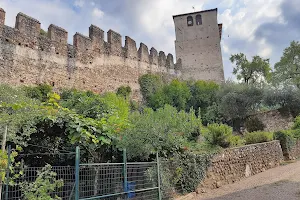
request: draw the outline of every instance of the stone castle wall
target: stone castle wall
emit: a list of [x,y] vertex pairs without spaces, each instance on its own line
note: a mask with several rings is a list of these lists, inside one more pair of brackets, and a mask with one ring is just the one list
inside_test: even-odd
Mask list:
[[254,115],[250,116],[251,117],[256,117],[263,123],[265,127],[264,130],[266,131],[273,132],[281,130],[285,130],[291,128],[293,124],[294,120],[293,116],[288,112],[281,112],[278,110],[270,110],[270,111],[258,113]]
[[280,162],[283,161],[283,155],[279,140],[270,142],[257,144],[248,145],[236,148],[226,149],[212,159],[212,163],[207,172],[207,176],[205,180],[201,183],[201,187],[210,188],[217,188],[223,185],[232,183],[238,181],[243,178],[251,176],[277,166],[279,166]]
[[39,21],[19,12],[17,16],[14,28],[5,25],[5,11],[0,8],[0,82],[15,85],[28,85],[44,83],[50,84],[56,88],[74,88],[86,90],[91,90],[99,93],[107,91],[114,91],[119,87],[123,85],[127,85],[131,87],[135,98],[139,96],[139,89],[138,78],[142,75],[148,73],[155,73],[168,78],[173,78],[180,77],[181,62],[174,63],[172,54],[166,54],[151,47],[150,52],[145,44],[141,43],[138,50],[135,41],[126,35],[125,40],[125,46],[122,46],[122,36],[118,33],[112,30],[107,31],[107,41],[104,41],[104,31],[92,24],[89,28],[89,36],[85,36],[77,32],[73,37],[73,45],[68,44],[68,32],[62,28],[54,25],[49,26],[47,35],[40,34],[41,26]]
[[[176,40],[175,43],[176,57],[182,61],[182,79],[187,80],[203,80],[214,81],[218,83],[223,83],[225,79],[224,76],[223,63],[222,59],[221,44],[220,44],[222,32],[222,25],[218,24],[217,13],[217,9],[209,10],[173,16],[175,27]],[[190,18],[194,21],[192,25],[187,25],[187,19]],[[201,22],[196,24],[197,17],[201,17]]]

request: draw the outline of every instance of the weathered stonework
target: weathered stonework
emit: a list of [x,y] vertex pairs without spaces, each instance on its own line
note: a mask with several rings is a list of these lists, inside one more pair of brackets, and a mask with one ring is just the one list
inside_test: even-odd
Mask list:
[[270,111],[258,113],[254,115],[250,116],[251,117],[253,116],[258,118],[264,125],[265,126],[264,130],[266,131],[273,132],[281,130],[285,130],[291,128],[293,124],[294,120],[293,116],[289,113],[285,112],[281,112],[278,110],[272,110]]
[[173,16],[175,27],[176,39],[175,43],[176,57],[178,61],[182,63],[182,79],[187,80],[207,80],[214,81],[218,83],[224,83],[224,74],[220,41],[221,41],[222,29],[222,25],[218,24],[217,15],[217,9],[211,9],[213,10],[208,10]]
[[289,153],[289,155],[288,159],[293,160],[300,158],[300,140],[297,140],[295,143],[295,144],[291,149]]
[[291,146],[285,145],[283,143],[282,148],[284,159],[288,161],[289,160],[294,160],[300,158],[300,139],[299,139],[295,141],[294,145]]
[[138,78],[145,73],[153,73],[168,77],[176,78],[181,76],[180,67],[180,63],[173,64],[173,55],[165,56],[164,51],[159,53],[152,47],[149,54],[148,48],[145,44],[141,44],[138,51],[136,47],[136,42],[132,39],[126,36],[125,47],[122,46],[122,36],[114,31],[110,29],[107,34],[107,43],[104,39],[104,31],[92,24],[89,28],[89,36],[85,36],[77,32],[73,37],[73,45],[68,44],[68,35],[67,31],[54,25],[50,25],[46,36],[40,34],[40,29],[41,25],[39,21],[21,13],[17,15],[15,28],[4,25],[5,19],[5,11],[0,8],[0,82],[15,85],[30,85],[42,83],[46,83],[58,88],[74,88],[86,90],[91,90],[99,93],[107,91],[114,91],[119,87],[123,85],[127,85],[131,87],[133,92],[133,97],[138,98],[139,94],[139,89]]
[[203,187],[212,189],[217,188],[223,185],[232,183],[238,181],[243,178],[248,177],[274,167],[278,166],[283,159],[283,155],[279,140],[271,142],[263,143],[244,146],[236,148],[226,149],[222,152],[214,157],[213,157],[211,166],[208,170],[206,179],[202,182],[200,188]]

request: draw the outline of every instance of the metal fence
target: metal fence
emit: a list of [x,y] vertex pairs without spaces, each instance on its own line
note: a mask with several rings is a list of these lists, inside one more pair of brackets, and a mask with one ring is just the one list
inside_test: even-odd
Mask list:
[[[131,199],[136,200],[140,200],[144,199],[153,200],[161,199],[158,155],[156,161],[152,162],[139,162],[127,163],[126,150],[123,150],[123,163],[95,163],[77,164],[78,178],[78,184],[76,189],[75,199],[84,200],[100,199],[111,200]],[[77,150],[77,155],[80,155],[78,148]]]
[[[51,171],[56,173],[57,175],[57,179],[59,179],[63,180],[63,186],[60,188],[56,188],[55,191],[50,195],[53,197],[56,195],[60,197],[64,200],[74,199],[75,179],[75,167],[73,166],[53,166],[51,170]],[[23,168],[15,169],[15,173],[18,174],[18,173],[21,169],[24,175],[19,178],[13,181],[16,183],[12,185],[8,184],[7,186],[5,183],[5,189],[6,187],[9,189],[3,191],[3,198],[1,199],[8,200],[19,200],[24,198],[23,195],[22,191],[20,187],[20,183],[22,183],[26,182],[31,183],[35,181],[37,177],[37,171],[41,171],[43,167],[25,167]]]
[[[56,179],[61,179],[64,183],[62,187],[56,189],[51,195],[53,197],[56,195],[63,200],[91,200],[95,199],[116,200],[130,199],[135,200],[141,200],[145,199],[149,200],[166,199],[171,199],[166,193],[162,193],[160,175],[160,165],[157,153],[156,160],[152,162],[127,162],[126,151],[123,152],[123,163],[80,163],[80,152],[78,146],[76,149],[76,160],[73,166],[52,166],[51,170],[57,174]],[[19,184],[25,181],[30,183],[35,181],[37,178],[37,172],[43,168],[41,167],[30,167],[22,166],[13,170],[16,175],[21,169],[23,175],[14,179],[14,185],[9,184],[9,180],[14,174],[10,174],[8,169],[6,170],[8,179],[4,184],[2,188],[2,199],[7,200],[19,200],[24,199],[24,195]]]

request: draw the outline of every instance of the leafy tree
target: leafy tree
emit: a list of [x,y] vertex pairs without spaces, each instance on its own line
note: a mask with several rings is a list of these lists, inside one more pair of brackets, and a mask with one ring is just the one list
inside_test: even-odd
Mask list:
[[107,155],[103,152],[110,151],[108,148],[119,140],[119,133],[128,126],[129,102],[122,98],[112,93],[108,93],[101,96],[88,92],[82,92],[82,96],[80,92],[73,91],[64,96],[65,98],[59,103],[60,96],[54,93],[48,93],[48,100],[42,103],[34,99],[28,98],[22,90],[18,90],[7,86],[3,86],[3,91],[0,95],[1,102],[0,103],[0,123],[1,131],[8,125],[9,134],[8,135],[8,141],[27,146],[28,139],[50,147],[49,151],[59,150],[57,145],[61,144],[64,148],[70,146],[70,144],[79,144],[97,161],[103,161]]
[[175,107],[179,110],[186,110],[188,101],[191,97],[191,94],[188,85],[184,82],[182,82],[178,80],[173,80],[170,84],[164,85],[163,88],[155,93],[150,97],[148,105],[152,108],[155,109],[160,108],[167,104],[171,105]]
[[228,120],[237,119],[244,119],[249,115],[255,113],[259,108],[261,104],[263,97],[263,92],[261,89],[251,86],[243,84],[226,84],[228,85],[224,85],[218,94],[220,101],[219,107],[220,109],[221,114]]
[[300,91],[299,89],[292,86],[286,86],[283,88],[272,88],[264,90],[263,101],[264,105],[268,106],[270,108],[275,109],[279,109],[279,108],[284,111],[288,111],[289,112],[295,117],[300,113]]
[[220,106],[219,108],[218,102],[213,102],[213,104],[207,107],[204,113],[203,113],[201,109],[201,115],[203,122],[204,125],[212,124],[213,123],[221,123],[223,121],[223,117],[220,111]]
[[269,59],[264,59],[259,56],[254,56],[252,60],[253,61],[248,61],[246,55],[242,53],[239,54],[231,55],[230,60],[231,62],[236,64],[236,65],[233,70],[233,74],[236,75],[238,80],[242,80],[243,82],[247,84],[256,83],[261,78],[269,79],[270,77],[271,67],[270,69]]
[[128,86],[122,86],[118,88],[116,94],[125,98],[126,99],[128,99],[131,93],[131,88]]
[[[8,128],[7,141],[10,141],[20,145],[25,145],[29,139],[31,134],[36,131],[36,127],[34,125],[40,116],[45,112],[39,107],[40,103],[38,100],[31,99],[27,97],[25,92],[19,88],[15,88],[5,85],[0,85],[0,137],[2,137],[6,126]],[[22,134],[18,134],[21,130]]]
[[165,95],[166,99],[166,103],[175,107],[179,110],[184,110],[187,108],[187,104],[190,98],[191,98],[191,94],[189,88],[185,82],[181,82],[178,80],[174,80],[168,85],[167,85],[163,88],[163,92]]
[[163,82],[160,76],[151,74],[146,74],[142,76],[141,76],[138,81],[139,81],[140,89],[141,92],[143,96],[144,101],[147,102],[149,101],[150,97],[162,88],[163,84]]
[[300,88],[300,43],[297,41],[292,41],[289,47],[284,50],[283,55],[278,63],[275,63],[273,77],[274,75],[274,81],[276,84],[285,83],[296,86],[298,88]]
[[206,116],[206,118],[203,118],[203,122],[205,125],[213,120],[211,119],[212,115],[212,111],[213,107],[215,110],[216,106],[217,98],[217,93],[220,87],[219,85],[214,82],[208,81],[198,81],[190,85],[191,94],[191,98],[188,104],[188,106],[193,108],[197,111],[198,111],[200,107],[202,117]]

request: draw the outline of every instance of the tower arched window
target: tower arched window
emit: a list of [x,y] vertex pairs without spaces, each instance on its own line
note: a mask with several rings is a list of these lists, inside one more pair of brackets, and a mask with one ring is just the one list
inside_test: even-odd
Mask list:
[[199,13],[197,16],[196,14],[196,25],[202,25],[202,17]]
[[193,17],[192,16],[188,16],[187,19],[187,25],[189,26],[193,26]]

